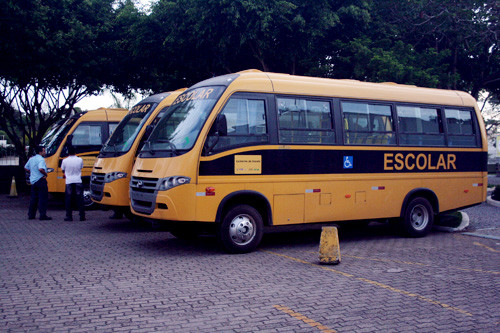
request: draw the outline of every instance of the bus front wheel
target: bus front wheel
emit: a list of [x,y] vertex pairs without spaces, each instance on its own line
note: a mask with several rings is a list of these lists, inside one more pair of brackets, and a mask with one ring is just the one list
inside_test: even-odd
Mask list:
[[83,202],[85,209],[90,209],[94,207],[95,206],[95,202],[91,199],[91,195],[90,188],[84,187],[83,194]]
[[263,220],[261,214],[254,208],[248,205],[238,205],[229,210],[225,215],[222,222],[218,227],[217,234],[217,238],[226,251],[230,253],[245,253],[253,251],[257,247],[261,240],[263,235]]
[[422,197],[418,197],[411,200],[408,204],[405,210],[402,223],[403,230],[408,236],[413,237],[422,237],[426,235],[431,229],[434,221],[434,214],[432,206],[428,200]]

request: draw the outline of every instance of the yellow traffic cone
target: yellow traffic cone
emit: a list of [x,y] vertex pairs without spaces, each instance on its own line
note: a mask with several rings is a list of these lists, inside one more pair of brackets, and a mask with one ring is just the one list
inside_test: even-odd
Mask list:
[[18,197],[17,188],[15,180],[15,178],[13,175],[12,179],[10,193],[9,198],[14,198]]

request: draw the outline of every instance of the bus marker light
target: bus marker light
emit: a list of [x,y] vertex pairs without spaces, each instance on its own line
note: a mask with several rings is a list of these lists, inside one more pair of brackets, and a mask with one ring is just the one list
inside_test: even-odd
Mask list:
[[375,186],[371,188],[373,189],[371,190],[385,190],[385,186]]
[[305,193],[320,193],[321,191],[321,189],[307,189],[306,188]]
[[474,182],[473,187],[482,187],[483,185],[483,183],[475,183]]
[[470,191],[467,189],[463,191],[466,193],[468,193]]
[[215,194],[215,188],[213,187],[207,187],[206,190],[205,194],[207,195],[205,196],[214,196]]
[[345,197],[347,198],[351,198],[351,195],[350,194],[346,194]]

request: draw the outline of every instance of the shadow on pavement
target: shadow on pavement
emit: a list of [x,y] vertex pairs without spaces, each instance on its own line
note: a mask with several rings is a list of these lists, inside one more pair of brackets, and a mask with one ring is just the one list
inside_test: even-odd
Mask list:
[[154,228],[150,225],[152,223],[144,222],[131,221],[126,218],[121,219],[117,220],[112,220],[107,217],[103,219],[108,219],[95,226],[95,228],[105,231],[115,233],[122,233],[145,232],[165,232],[166,230]]

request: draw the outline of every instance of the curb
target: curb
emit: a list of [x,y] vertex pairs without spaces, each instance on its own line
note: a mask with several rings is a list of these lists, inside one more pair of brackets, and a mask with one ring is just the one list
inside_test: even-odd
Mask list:
[[452,227],[438,226],[434,226],[434,229],[439,231],[448,232],[458,232],[464,230],[467,226],[468,228],[470,220],[468,215],[464,212],[460,212],[462,211],[458,212],[461,213],[462,217],[462,220],[459,226],[454,228]]
[[487,202],[488,204],[496,207],[500,207],[500,201],[495,200],[491,199],[491,196],[488,196],[487,198]]

